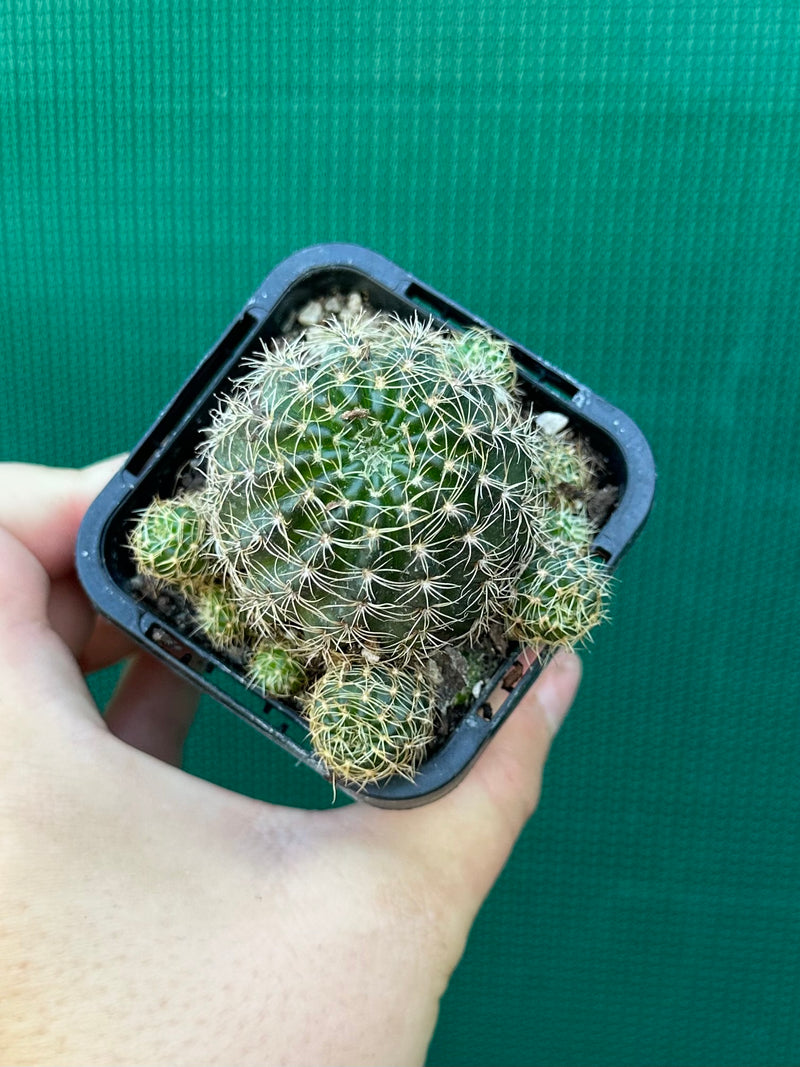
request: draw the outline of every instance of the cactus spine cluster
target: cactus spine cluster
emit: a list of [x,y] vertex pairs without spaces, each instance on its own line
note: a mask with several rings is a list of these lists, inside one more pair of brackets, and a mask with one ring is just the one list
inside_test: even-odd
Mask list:
[[512,637],[537,644],[570,644],[581,639],[602,615],[606,579],[602,566],[589,555],[592,532],[581,503],[593,473],[578,443],[540,430],[515,397],[516,369],[507,346],[485,331],[454,332],[380,313],[356,315],[312,326],[294,339],[267,342],[247,363],[246,372],[214,413],[198,458],[206,480],[202,490],[150,505],[131,536],[138,569],[181,590],[194,607],[199,625],[215,648],[246,647],[250,682],[265,692],[295,692],[308,685],[302,698],[314,748],[335,777],[360,784],[396,774],[411,775],[433,737],[436,710],[425,663],[439,648],[467,645],[498,620]]

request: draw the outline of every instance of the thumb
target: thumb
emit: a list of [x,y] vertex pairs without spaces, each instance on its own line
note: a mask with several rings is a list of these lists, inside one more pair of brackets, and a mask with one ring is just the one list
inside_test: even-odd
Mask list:
[[[500,871],[524,826],[538,805],[544,767],[553,740],[573,702],[581,679],[582,665],[577,654],[562,650],[556,654],[500,730],[464,784],[463,796],[454,795],[453,802],[465,810],[462,818],[476,819],[475,834],[480,833],[481,824],[489,838],[484,847],[483,872],[490,880],[485,887],[486,893]],[[496,870],[487,869],[487,858],[491,854]]]
[[0,495],[0,524],[30,551],[39,561],[53,580],[72,572],[75,536],[88,505],[121,465],[124,457],[118,456],[78,470],[9,462],[0,464],[2,491]]
[[504,865],[524,825],[538,804],[544,765],[554,736],[571,706],[581,679],[581,661],[575,653],[562,651],[556,654],[463,781],[449,794],[427,806],[406,811],[386,812],[360,805],[363,819],[380,821],[382,832],[392,834],[394,846],[417,862],[456,899],[461,898],[469,921],[473,917]]
[[67,646],[52,628],[48,616],[49,579],[45,568],[31,551],[6,530],[0,527],[0,589],[4,590],[0,603],[0,729],[7,740],[12,726],[46,734],[49,727],[57,720],[63,720],[65,712],[72,719],[76,715],[95,726],[100,721],[77,665]]

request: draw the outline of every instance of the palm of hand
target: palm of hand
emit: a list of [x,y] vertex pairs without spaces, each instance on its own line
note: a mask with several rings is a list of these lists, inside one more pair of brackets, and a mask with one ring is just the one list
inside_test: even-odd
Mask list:
[[0,863],[4,900],[0,951],[6,964],[0,1019],[7,1059],[22,1062],[185,1063],[421,1063],[435,1022],[438,1000],[462,951],[469,926],[537,799],[541,770],[555,723],[571,701],[580,671],[573,656],[552,665],[464,783],[449,796],[423,809],[388,813],[357,804],[331,812],[305,812],[263,804],[188,776],[175,767],[196,700],[188,686],[142,653],[134,656],[103,721],[83,681],[83,671],[132,653],[119,636],[94,618],[71,573],[71,553],[80,514],[112,471],[108,465],[72,473],[6,465],[0,524],[0,586],[7,591],[0,616]]

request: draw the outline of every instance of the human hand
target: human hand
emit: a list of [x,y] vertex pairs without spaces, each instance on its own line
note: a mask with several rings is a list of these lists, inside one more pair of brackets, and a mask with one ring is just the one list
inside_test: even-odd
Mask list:
[[[551,663],[458,788],[427,807],[391,812],[359,804],[322,812],[295,810],[248,799],[186,774],[176,767],[197,699],[192,688],[94,615],[78,584],[72,565],[76,532],[85,508],[119,465],[113,461],[79,471],[0,464],[0,868],[2,888],[0,1030],[2,1062],[18,1064],[410,1064],[423,1062],[442,994],[461,953],[472,921],[538,800],[542,770],[552,737],[572,700],[581,675],[578,657],[562,653]],[[104,718],[100,717],[82,675],[128,655],[131,659]]]

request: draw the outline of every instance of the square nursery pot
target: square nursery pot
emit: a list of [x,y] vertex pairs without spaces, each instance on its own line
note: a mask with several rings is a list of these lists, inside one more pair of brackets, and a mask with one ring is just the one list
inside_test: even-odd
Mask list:
[[[656,475],[652,455],[644,436],[628,416],[573,379],[509,339],[483,321],[378,254],[356,245],[334,244],[304,248],[276,266],[130,454],[122,468],[92,504],[81,526],[77,548],[78,575],[95,607],[144,647],[326,779],[330,774],[310,748],[301,706],[289,699],[264,698],[247,683],[239,663],[212,648],[194,627],[182,627],[179,614],[156,598],[142,596],[128,541],[136,517],[156,496],[171,497],[186,478],[217,401],[243,373],[242,364],[262,340],[285,334],[305,307],[334,290],[359,293],[373,309],[395,312],[404,317],[431,316],[442,326],[483,328],[510,344],[524,398],[534,412],[559,412],[598,458],[602,472],[596,502],[602,513],[591,550],[611,571],[642,528],[652,503]],[[425,803],[445,793],[459,781],[538,676],[547,658],[546,650],[522,664],[518,645],[496,646],[496,660],[482,684],[475,687],[473,699],[450,717],[411,781],[399,775],[357,788],[342,787],[356,798],[376,805],[405,807]],[[487,697],[498,685],[506,696],[490,705]]]

